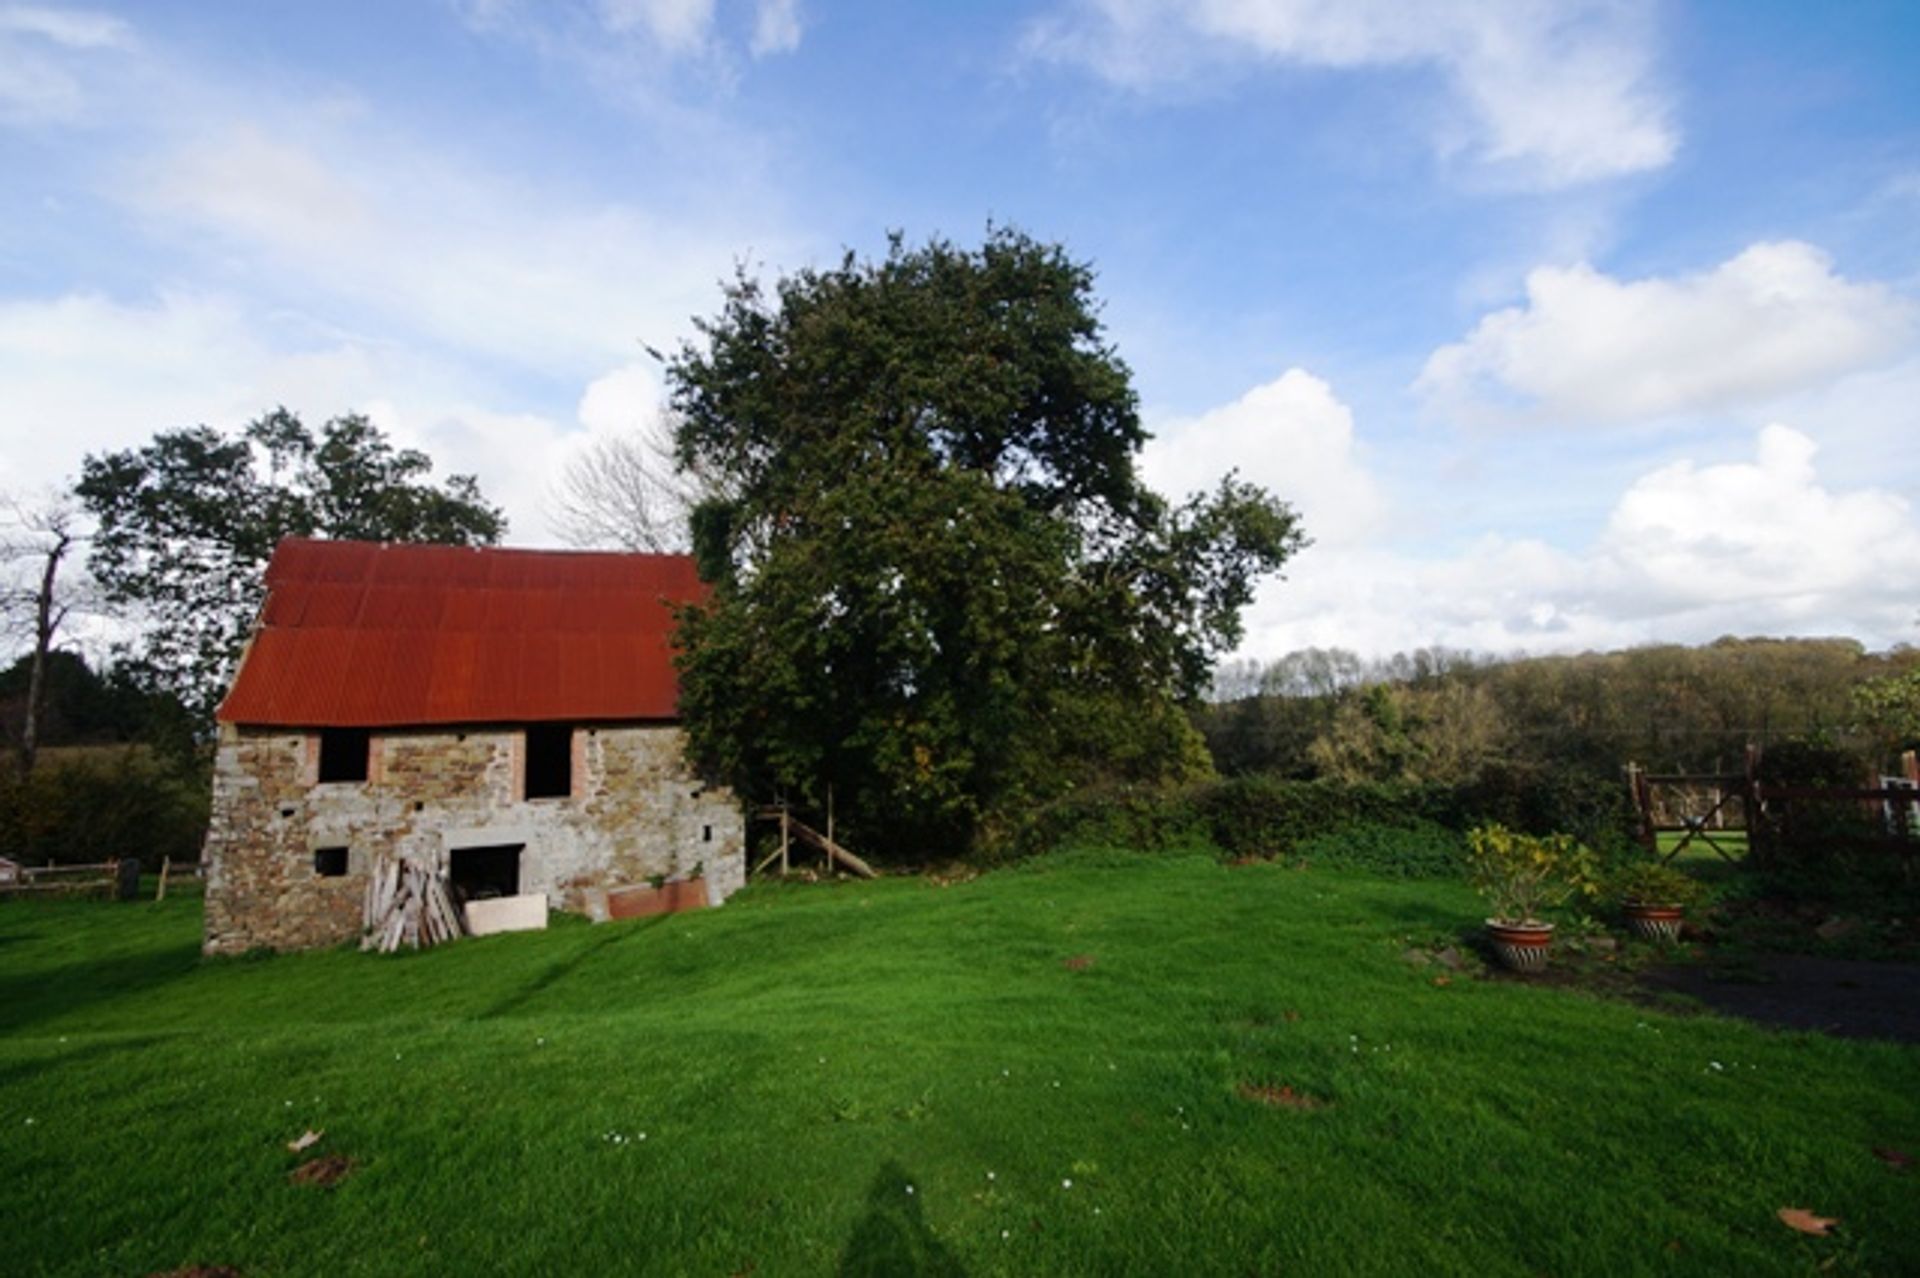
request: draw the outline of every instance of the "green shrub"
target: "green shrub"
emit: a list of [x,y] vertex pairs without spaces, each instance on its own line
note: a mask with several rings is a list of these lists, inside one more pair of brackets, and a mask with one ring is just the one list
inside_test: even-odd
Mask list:
[[1640,851],[1634,837],[1637,818],[1628,788],[1621,777],[1573,768],[1553,769],[1521,764],[1502,764],[1484,769],[1478,778],[1459,789],[1457,822],[1444,822],[1462,829],[1495,822],[1517,831],[1538,835],[1566,832],[1595,852],[1603,866],[1624,864]]
[[1491,770],[1468,786],[1348,783],[1327,779],[1304,781],[1269,775],[1247,775],[1174,787],[1115,785],[1083,788],[1038,810],[1012,850],[1022,856],[1070,846],[1122,846],[1157,852],[1207,843],[1233,857],[1308,857],[1319,864],[1351,864],[1398,876],[1421,877],[1458,872],[1462,834],[1472,826],[1497,823],[1526,834],[1545,835],[1565,830],[1611,865],[1639,853],[1633,838],[1633,812],[1623,782],[1580,773],[1560,774],[1522,768]]
[[168,767],[143,747],[101,748],[46,752],[29,778],[21,779],[9,758],[0,769],[0,853],[29,864],[76,864],[137,857],[147,866],[158,866],[163,858],[197,861],[206,826],[209,798],[206,779],[195,771]]
[[[1914,854],[1902,852],[1886,825],[1881,805],[1866,801],[1769,798],[1754,847],[1765,885],[1772,892],[1813,900],[1905,910],[1920,902],[1920,896],[1903,863]],[[1869,761],[1860,753],[1818,737],[1768,746],[1757,769],[1763,787],[1854,790],[1868,784]]]
[[1396,879],[1429,879],[1459,877],[1465,870],[1465,843],[1460,833],[1417,817],[1410,825],[1396,825],[1370,821],[1354,823],[1331,832],[1311,836],[1297,843],[1293,853],[1310,865],[1362,870]]
[[1206,841],[1207,832],[1191,802],[1193,792],[1207,785],[1190,787],[1163,787],[1133,784],[1114,784],[1084,787],[1041,807],[1010,844],[1009,851],[1018,857],[1071,847],[1127,847],[1147,851],[1162,851]]
[[1593,896],[1597,889],[1595,860],[1591,851],[1568,834],[1529,835],[1495,823],[1473,828],[1467,835],[1470,881],[1488,902],[1492,919],[1508,922],[1540,922],[1546,911],[1579,896]]
[[1704,894],[1703,885],[1685,872],[1652,859],[1644,857],[1620,868],[1606,877],[1606,894],[1617,903],[1687,907],[1698,902]]

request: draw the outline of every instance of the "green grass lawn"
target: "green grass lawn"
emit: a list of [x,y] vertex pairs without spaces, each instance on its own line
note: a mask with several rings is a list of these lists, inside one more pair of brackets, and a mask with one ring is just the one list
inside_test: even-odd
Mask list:
[[[340,951],[248,961],[197,957],[199,901],[0,903],[0,1194],[7,1273],[139,1274],[191,1264],[234,1265],[248,1275],[394,1273],[1534,1274],[1920,1272],[1920,1177],[1877,1160],[1874,1146],[1920,1152],[1920,1051],[1667,1014],[1580,993],[1409,965],[1402,951],[1459,937],[1484,913],[1463,888],[1209,859],[1066,856],[945,888],[918,878],[810,888],[754,888],[716,912],[486,939],[393,959]],[[290,1183],[296,1165],[320,1153],[351,1157],[354,1171],[332,1190]],[[1843,1220],[1835,1238],[1806,1238],[1775,1219],[1789,1205]],[[1317,1099],[1315,1109],[1267,1104],[1241,1094],[1243,1084]],[[304,1156],[285,1145],[310,1126],[325,1138]]]
[[1687,869],[1700,863],[1725,863],[1728,856],[1739,859],[1748,853],[1747,832],[1743,829],[1714,830],[1710,829],[1689,839],[1685,831],[1663,831],[1657,834],[1658,846],[1663,856],[1671,855],[1675,848],[1682,848],[1676,863]]

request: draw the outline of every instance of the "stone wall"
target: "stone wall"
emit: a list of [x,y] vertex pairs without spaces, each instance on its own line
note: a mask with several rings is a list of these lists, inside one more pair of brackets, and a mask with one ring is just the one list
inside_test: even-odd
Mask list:
[[[744,883],[744,818],[730,791],[701,785],[684,764],[682,731],[672,725],[577,726],[572,733],[572,795],[553,799],[523,799],[524,733],[517,727],[376,732],[365,782],[317,783],[318,734],[296,730],[222,727],[214,770],[204,948],[209,953],[237,953],[260,947],[285,950],[333,944],[359,936],[368,868],[385,852],[421,860],[443,871],[454,848],[520,844],[520,892],[544,892],[553,906],[604,918],[605,892],[610,887],[703,874],[715,905]],[[346,874],[325,877],[316,871],[316,850],[346,847]]]

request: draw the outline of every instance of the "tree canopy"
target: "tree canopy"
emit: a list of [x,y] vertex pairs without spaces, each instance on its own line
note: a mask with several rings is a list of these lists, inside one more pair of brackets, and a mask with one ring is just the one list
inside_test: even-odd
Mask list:
[[749,793],[821,806],[831,786],[841,815],[883,854],[954,852],[1010,832],[1030,805],[1089,775],[1159,778],[1206,769],[1205,750],[1180,708],[1203,688],[1213,660],[1239,639],[1239,615],[1260,575],[1276,570],[1303,541],[1291,509],[1232,477],[1214,492],[1172,505],[1143,485],[1133,463],[1145,438],[1127,368],[1104,338],[1089,267],[1016,231],[998,229],[976,250],[937,240],[912,249],[895,236],[884,258],[798,272],[768,290],[742,273],[727,287],[723,309],[668,364],[679,464],[713,478],[715,493],[693,510],[693,543],[714,595],[682,618],[682,706],[696,759]]
[[260,417],[235,437],[201,426],[159,432],[147,446],[87,457],[75,491],[97,524],[88,566],[110,602],[135,606],[148,626],[120,665],[153,688],[174,693],[205,721],[219,701],[260,604],[264,569],[275,545],[286,536],[473,544],[494,544],[506,528],[502,512],[484,500],[473,477],[455,474],[437,486],[427,480],[433,463],[420,451],[396,448],[376,426],[359,414],[332,418],[316,433],[283,407]]

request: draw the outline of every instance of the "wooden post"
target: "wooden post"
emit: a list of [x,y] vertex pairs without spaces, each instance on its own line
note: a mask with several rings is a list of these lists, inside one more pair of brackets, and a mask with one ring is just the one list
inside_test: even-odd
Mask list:
[[[830,845],[834,839],[834,795],[832,783],[829,782],[827,798],[827,838]],[[833,857],[830,849],[822,849],[828,874],[832,873],[834,866]]]
[[1902,771],[1907,780],[1920,786],[1920,751],[1908,750],[1901,754],[1901,763]]
[[1760,747],[1751,741],[1746,747],[1744,760],[1745,786],[1744,800],[1749,850],[1748,859],[1753,865],[1765,867],[1772,852],[1768,842],[1768,824],[1764,817],[1759,773]]
[[781,871],[783,878],[789,871],[789,848],[790,844],[789,809],[783,805],[781,811],[781,847],[780,851]]
[[1637,815],[1637,837],[1649,855],[1658,856],[1658,843],[1651,805],[1650,790],[1646,783],[1644,773],[1637,763],[1629,762],[1625,768],[1627,782]]
[[156,902],[163,901],[166,894],[171,861],[170,856],[163,858],[163,863],[156,895]]

